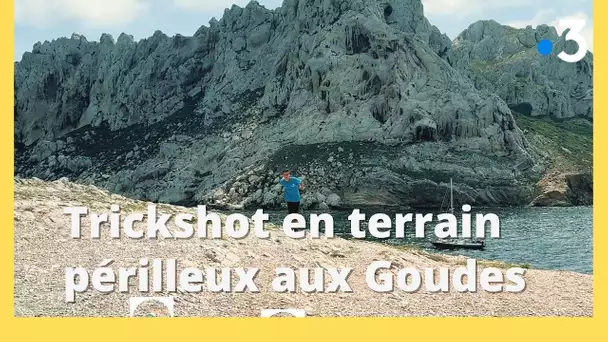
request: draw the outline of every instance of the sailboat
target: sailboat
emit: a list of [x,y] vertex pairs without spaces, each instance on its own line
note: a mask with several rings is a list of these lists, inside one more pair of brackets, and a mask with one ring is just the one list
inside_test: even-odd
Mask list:
[[[467,240],[459,239],[450,239],[452,240],[444,239],[438,239],[431,242],[435,248],[442,249],[485,249],[485,241],[478,239],[473,240],[471,239]],[[453,183],[450,177],[450,210],[451,214],[454,214],[453,197]]]

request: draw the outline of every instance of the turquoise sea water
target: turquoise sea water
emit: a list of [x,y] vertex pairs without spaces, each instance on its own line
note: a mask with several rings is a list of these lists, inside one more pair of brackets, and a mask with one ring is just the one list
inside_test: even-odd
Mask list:
[[[406,239],[389,238],[380,240],[371,238],[381,243],[417,245],[431,252],[455,255],[462,255],[480,259],[497,260],[518,264],[528,264],[533,268],[572,271],[593,274],[593,207],[567,207],[565,208],[518,208],[474,209],[472,213],[493,213],[499,216],[501,237],[497,239],[486,237],[486,250],[436,250],[428,241],[433,235],[433,228],[437,221],[427,224],[427,238],[416,238],[414,229],[411,223],[406,228]],[[329,211],[334,220],[334,230],[337,234],[350,239],[350,222],[348,218],[352,210],[344,211]],[[269,214],[269,222],[281,224],[286,212],[282,211],[264,211]],[[366,214],[367,219],[375,213],[386,213],[394,222],[395,212],[378,209],[366,209],[361,211]],[[301,212],[307,220],[311,213],[321,214],[320,211],[305,210]],[[424,214],[432,211],[410,210],[399,213],[413,212]],[[473,219],[473,233],[475,232]]]

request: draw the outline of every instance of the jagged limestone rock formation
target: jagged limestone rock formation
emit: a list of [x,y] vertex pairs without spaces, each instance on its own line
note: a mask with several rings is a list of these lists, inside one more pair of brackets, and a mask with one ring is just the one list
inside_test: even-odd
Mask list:
[[[534,198],[530,205],[559,205],[582,204],[587,205],[592,203],[592,186],[573,186],[569,180],[574,175],[588,175],[592,167],[592,144],[587,142],[592,136],[578,119],[589,119],[588,125],[592,126],[593,108],[593,56],[589,51],[584,59],[576,63],[568,63],[556,57],[560,51],[573,54],[577,48],[576,43],[564,40],[568,30],[559,37],[555,28],[541,25],[534,29],[530,26],[524,29],[517,29],[490,21],[477,21],[456,38],[450,50],[445,56],[450,64],[472,80],[478,89],[488,90],[499,95],[518,116],[520,127],[524,128],[533,149],[537,150],[547,168],[542,178],[537,184]],[[548,39],[554,43],[553,54],[544,57],[538,53],[536,45],[541,39]],[[552,119],[555,127],[551,127],[551,121],[535,121],[530,117]],[[574,147],[578,153],[570,151]]]
[[284,166],[295,170],[309,185],[303,201],[310,206],[377,205],[439,205],[451,176],[456,182],[456,201],[498,205],[527,203],[540,172],[506,103],[495,94],[479,90],[441,57],[450,52],[450,41],[424,18],[420,1],[308,1],[286,0],[281,8],[268,10],[253,1],[244,8],[233,6],[221,19],[201,28],[191,37],[168,37],[160,32],[138,43],[123,33],[115,43],[107,34],[96,43],[79,36],[38,44],[15,65],[15,104],[16,174],[50,179],[64,176],[101,185],[112,191],[142,199],[183,204],[207,202],[223,206],[278,206],[281,202],[277,173]]
[[[540,25],[535,29],[530,26],[524,29],[518,29],[503,25],[491,20],[475,22],[455,39],[446,57],[450,64],[472,80],[477,88],[490,91],[500,96],[513,110],[526,115],[550,117],[560,119],[579,116],[591,119],[593,115],[592,91],[593,87],[593,56],[589,51],[584,59],[575,63],[568,63],[558,58],[557,54],[562,51],[573,54],[577,48],[576,42],[565,41],[566,30],[559,38],[554,26]],[[547,56],[539,55],[536,44],[543,39],[548,39],[554,42],[553,54]]]

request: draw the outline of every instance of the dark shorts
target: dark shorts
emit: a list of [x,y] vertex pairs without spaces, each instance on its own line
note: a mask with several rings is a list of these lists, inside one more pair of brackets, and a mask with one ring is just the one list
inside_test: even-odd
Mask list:
[[289,214],[294,213],[298,213],[299,211],[300,202],[287,202],[287,205]]

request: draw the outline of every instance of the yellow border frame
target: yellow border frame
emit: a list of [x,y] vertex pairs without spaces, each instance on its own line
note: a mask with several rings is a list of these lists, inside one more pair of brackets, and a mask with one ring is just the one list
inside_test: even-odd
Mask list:
[[[607,315],[606,292],[608,288],[606,273],[608,267],[606,239],[608,235],[607,181],[602,176],[606,175],[607,167],[600,157],[608,146],[608,135],[599,129],[608,129],[608,120],[603,117],[604,108],[608,108],[608,73],[604,57],[608,57],[605,45],[599,43],[608,23],[601,14],[607,13],[608,1],[594,0],[594,56],[595,60],[594,85],[594,171],[595,177],[594,214],[594,318],[308,318],[304,319],[292,318],[273,319],[251,318],[158,318],[153,320],[136,318],[15,318],[13,305],[13,156],[13,118],[9,114],[13,109],[13,47],[14,34],[13,1],[0,1],[0,14],[2,18],[1,41],[3,42],[0,101],[4,110],[0,127],[0,156],[5,166],[1,170],[1,190],[0,263],[1,267],[0,296],[0,326],[7,341],[35,340],[40,341],[61,340],[113,341],[117,340],[144,341],[156,340],[185,341],[189,339],[217,341],[234,340],[249,340],[273,341],[278,339],[312,341],[326,340],[339,341],[362,340],[366,341],[403,340],[431,341],[440,339],[473,341],[564,340],[587,341],[600,336],[600,321],[605,320]],[[598,86],[607,83],[606,88]]]

